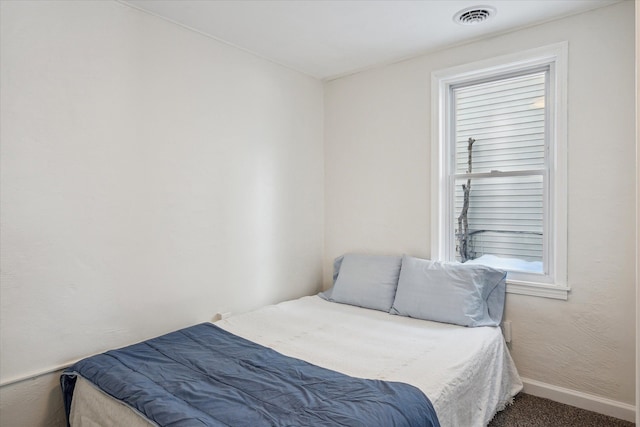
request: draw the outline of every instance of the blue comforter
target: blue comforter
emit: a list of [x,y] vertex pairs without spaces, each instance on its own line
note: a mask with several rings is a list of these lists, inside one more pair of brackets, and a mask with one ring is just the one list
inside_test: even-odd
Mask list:
[[355,378],[292,358],[227,332],[212,324],[205,323],[184,329],[127,347],[111,351],[82,360],[64,372],[61,381],[67,415],[70,409],[76,376],[82,376],[110,395],[124,402],[161,426],[385,426],[439,426],[433,406],[421,391],[408,384]]

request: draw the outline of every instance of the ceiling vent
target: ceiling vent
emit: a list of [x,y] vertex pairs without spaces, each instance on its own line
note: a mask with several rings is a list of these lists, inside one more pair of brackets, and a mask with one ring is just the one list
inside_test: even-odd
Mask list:
[[473,6],[475,7],[466,8],[462,10],[455,14],[453,20],[457,23],[463,25],[474,25],[479,24],[486,21],[492,17],[496,14],[496,10],[489,6]]

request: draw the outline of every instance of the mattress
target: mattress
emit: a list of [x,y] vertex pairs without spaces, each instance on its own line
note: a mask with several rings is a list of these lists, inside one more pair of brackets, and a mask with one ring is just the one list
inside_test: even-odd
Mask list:
[[[392,315],[384,312],[329,302],[316,295],[265,307],[218,321],[216,325],[232,333],[277,351],[285,355],[305,360],[316,365],[356,377],[404,382],[419,388],[432,402],[442,426],[485,426],[498,410],[502,410],[523,387],[498,326],[470,328]],[[125,425],[134,427],[154,425],[139,413],[104,393],[87,380],[78,378],[71,407],[70,420],[71,426],[108,426]]]

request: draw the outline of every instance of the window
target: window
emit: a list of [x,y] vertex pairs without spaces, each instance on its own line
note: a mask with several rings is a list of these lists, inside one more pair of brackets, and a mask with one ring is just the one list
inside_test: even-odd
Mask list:
[[484,264],[507,270],[508,292],[566,299],[569,290],[566,286],[566,112],[565,101],[567,44],[561,44],[433,73],[434,117],[433,171],[432,204],[433,208],[432,257],[443,260]]

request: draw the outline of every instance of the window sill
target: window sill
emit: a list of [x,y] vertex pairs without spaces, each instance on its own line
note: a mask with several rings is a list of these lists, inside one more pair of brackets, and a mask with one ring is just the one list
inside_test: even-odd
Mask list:
[[569,287],[536,283],[523,281],[507,280],[506,292],[508,293],[532,296],[555,299],[568,300],[568,293],[571,291]]

